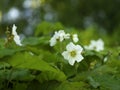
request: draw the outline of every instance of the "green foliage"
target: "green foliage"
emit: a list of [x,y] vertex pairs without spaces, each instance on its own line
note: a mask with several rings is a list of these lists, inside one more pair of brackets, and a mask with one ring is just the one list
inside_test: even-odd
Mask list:
[[50,33],[56,30],[63,29],[64,29],[63,25],[60,23],[59,22],[54,24],[54,23],[45,22],[45,21],[41,23],[37,26],[35,33],[35,36],[45,35],[52,34]]
[[0,49],[0,58],[5,57],[3,56],[8,56],[13,55],[13,54],[22,50],[24,50],[20,48],[16,49],[12,49],[6,48],[4,49]]
[[[83,82],[68,82],[66,81],[62,83],[56,90],[87,90],[87,84],[86,84]],[[86,88],[85,89],[85,87],[86,87]]]
[[[49,42],[50,39],[52,34],[55,30],[64,29],[62,25],[59,23],[55,24],[51,24],[46,22],[44,22],[40,24],[35,32],[36,38],[35,36],[26,38],[22,41],[23,46],[18,46],[14,44],[16,43],[9,43],[7,47],[5,47],[5,41],[2,39],[0,39],[0,90],[120,90],[120,85],[119,87],[120,79],[120,48],[118,43],[114,45],[114,40],[112,40],[116,38],[115,34],[114,37],[111,41],[111,37],[106,34],[101,35],[103,34],[97,32],[97,28],[93,27],[89,27],[84,31],[79,32],[75,29],[71,27],[69,32],[69,28],[66,28],[66,32],[72,34],[77,33],[79,38],[79,42],[75,43],[82,45],[83,49],[82,56],[83,54],[84,59],[80,62],[79,63],[75,62],[74,66],[69,65],[68,61],[63,58],[61,54],[65,49],[67,44],[72,40],[65,40],[62,42],[57,43],[55,47],[50,47]],[[86,50],[83,45],[88,45],[90,41],[91,40],[95,39],[96,40],[100,38],[104,39],[105,46],[104,50],[99,52],[92,50]]]

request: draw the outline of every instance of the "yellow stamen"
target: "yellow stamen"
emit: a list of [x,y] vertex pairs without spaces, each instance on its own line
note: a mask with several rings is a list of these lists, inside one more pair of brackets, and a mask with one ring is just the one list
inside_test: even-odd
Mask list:
[[73,58],[74,57],[76,56],[76,51],[71,51],[70,54]]

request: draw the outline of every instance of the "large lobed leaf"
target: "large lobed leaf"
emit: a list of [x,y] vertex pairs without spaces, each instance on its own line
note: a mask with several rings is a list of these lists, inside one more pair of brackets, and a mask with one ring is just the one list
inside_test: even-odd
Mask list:
[[[7,60],[5,61],[14,67],[17,68],[22,68],[27,69],[38,70],[44,72],[50,72],[54,74],[52,75],[55,75],[54,79],[57,80],[61,81],[66,79],[66,77],[63,72],[59,71],[61,70],[56,69],[51,66],[46,62],[42,60],[41,59],[40,57],[33,55],[32,55],[28,52],[24,52],[26,53],[17,53],[13,56],[11,57]],[[52,76],[51,78],[53,78]]]

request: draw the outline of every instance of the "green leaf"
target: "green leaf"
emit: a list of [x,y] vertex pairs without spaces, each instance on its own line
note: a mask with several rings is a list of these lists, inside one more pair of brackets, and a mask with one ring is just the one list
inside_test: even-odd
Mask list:
[[64,75],[60,76],[59,74],[62,74],[60,72],[56,73],[51,72],[47,71],[48,72],[43,72],[35,78],[37,79],[37,80],[42,83],[44,82],[53,80],[62,81],[64,80]]
[[34,79],[35,77],[36,76],[32,75],[28,69],[16,69],[14,70],[15,69],[11,70],[10,79],[13,80],[27,81],[30,81]]
[[53,23],[45,22],[46,21],[43,22],[38,25],[36,30],[35,31],[35,36],[46,35],[50,34],[52,31],[63,29],[63,25],[60,23],[59,22],[54,24]]
[[66,81],[62,83],[60,83],[62,84],[58,86],[55,90],[89,90],[87,88],[87,84],[86,84],[83,82],[70,82]]
[[10,69],[6,69],[4,70],[0,70],[0,79],[5,80],[14,80],[18,81],[16,80],[25,81],[29,81],[33,80],[35,76],[30,73],[29,70],[25,69],[12,69],[8,70]]
[[[120,72],[116,70],[119,70],[117,68],[113,68],[107,65],[104,65],[100,67],[91,72],[90,76],[92,77],[94,81],[100,84],[100,87],[108,88],[108,90],[120,90],[120,85],[119,87],[120,81]],[[93,84],[95,83],[91,84],[93,83],[90,84],[95,88]]]
[[89,80],[90,85],[91,85],[95,88],[99,87],[101,85],[99,83],[95,81],[92,77],[89,76],[87,79]]
[[58,77],[55,78],[57,81],[59,76],[60,79],[59,80],[61,81],[66,79],[66,77],[63,72],[59,71],[61,70],[56,69],[51,66],[46,62],[42,60],[41,59],[40,57],[33,55],[29,54],[31,53],[26,52],[24,53],[18,53],[13,56],[7,60],[5,61],[7,62],[11,65],[16,68],[22,68],[27,69],[38,70],[44,72],[52,72],[53,74],[57,74]]
[[25,38],[22,43],[26,46],[26,45],[33,46],[37,45],[35,46],[39,45],[43,45],[44,46],[49,44],[49,41],[50,37],[46,36],[44,37],[38,37],[40,38],[36,37],[33,37]]
[[[119,80],[120,77],[114,77],[113,75],[105,74],[96,74],[92,75],[92,76],[96,82],[100,84],[100,87],[104,87],[109,89],[112,90],[120,90],[120,84],[119,86],[120,82],[120,78]],[[92,84],[92,86],[93,86],[93,85]]]
[[39,38],[33,37],[28,37],[30,38],[25,38],[22,43],[25,45],[35,45],[39,44]]
[[64,73],[66,74],[67,78],[70,78],[76,74],[76,72],[75,67],[70,65],[67,63],[68,64],[63,64],[62,68]]
[[26,90],[27,89],[27,85],[24,83],[16,83],[16,85],[14,85],[13,90]]
[[0,69],[3,69],[11,67],[9,66],[11,65],[5,62],[0,62]]
[[5,56],[10,56],[19,51],[22,51],[24,49],[22,48],[11,49],[9,48],[2,48],[4,49],[0,49],[0,58],[3,58]]

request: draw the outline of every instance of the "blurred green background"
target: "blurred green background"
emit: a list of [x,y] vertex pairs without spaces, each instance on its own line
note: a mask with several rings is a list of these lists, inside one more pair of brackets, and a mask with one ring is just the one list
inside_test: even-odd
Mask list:
[[3,36],[5,32],[7,27],[9,27],[9,29],[11,29],[13,24],[15,23],[18,27],[18,32],[21,33],[21,32],[25,34],[26,36],[33,35],[35,28],[36,30],[37,25],[44,21],[47,21],[53,23],[59,22],[63,24],[66,27],[73,27],[78,29],[79,30],[88,28],[90,26],[96,26],[100,29],[98,30],[109,34],[117,33],[115,34],[120,35],[120,10],[120,0],[0,0],[0,36]]

